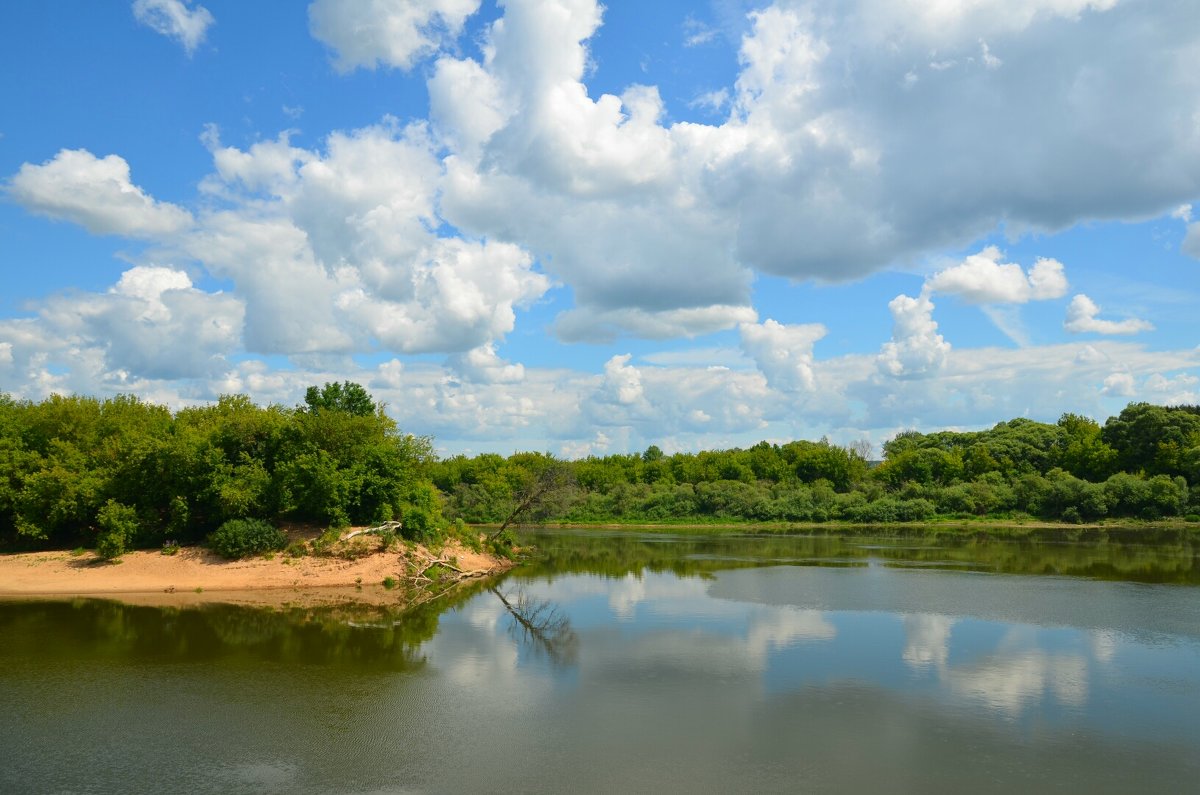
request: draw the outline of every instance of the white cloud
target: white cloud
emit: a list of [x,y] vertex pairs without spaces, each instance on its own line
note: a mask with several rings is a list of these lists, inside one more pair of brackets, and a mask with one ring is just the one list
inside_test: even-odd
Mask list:
[[353,286],[342,283],[314,257],[305,230],[279,214],[245,213],[223,211],[206,216],[202,225],[180,242],[180,251],[198,261],[216,277],[233,280],[237,293],[246,302],[245,349],[253,353],[295,355],[335,352],[348,353],[356,347],[354,333],[340,324],[335,304],[339,294]]
[[1103,384],[1103,392],[1110,395],[1124,397],[1133,397],[1136,393],[1134,380],[1132,375],[1126,372],[1117,372],[1105,377]]
[[132,8],[136,21],[163,35],[178,41],[190,56],[204,40],[209,27],[215,23],[214,16],[202,5],[192,5],[192,0],[134,0]]
[[1037,23],[1055,19],[1077,20],[1085,13],[1107,11],[1116,6],[1120,0],[973,0],[969,2],[931,2],[927,0],[866,0],[855,5],[873,36],[904,33],[925,40],[968,39],[973,36],[1019,32]]
[[1145,392],[1154,396],[1154,402],[1169,405],[1196,404],[1200,403],[1200,389],[1196,389],[1200,381],[1200,377],[1184,374],[1168,377],[1160,373],[1153,373],[1145,380],[1144,387]]
[[[730,221],[707,202],[697,174],[681,174],[678,145],[662,122],[663,103],[655,87],[631,86],[620,96],[589,97],[582,82],[587,56],[585,41],[600,23],[599,7],[588,0],[575,0],[560,7],[531,0],[514,0],[505,6],[505,17],[491,28],[483,62],[441,59],[430,84],[434,124],[441,134],[464,146],[449,158],[443,206],[450,221],[476,234],[523,240],[555,274],[573,287],[577,308],[554,325],[556,333],[568,340],[601,340],[625,333],[656,337],[703,333],[749,320],[749,272],[729,259]],[[480,117],[471,112],[480,105],[485,109]]]
[[630,354],[612,356],[605,364],[604,371],[603,392],[607,399],[623,405],[629,405],[637,403],[643,399],[644,395],[640,373],[638,369],[628,364],[631,358]]
[[614,340],[623,332],[650,339],[663,339],[694,336],[732,327],[738,324],[757,321],[757,314],[751,307],[716,304],[708,307],[653,310],[631,307],[602,310],[586,306],[566,311],[559,315],[553,326],[554,333],[565,342],[597,342]]
[[380,65],[406,69],[459,35],[467,18],[479,8],[480,0],[315,0],[309,7],[309,22],[312,35],[334,50],[336,70],[345,73],[359,67],[373,69]]
[[1105,320],[1097,317],[1100,312],[1100,307],[1084,294],[1077,294],[1072,299],[1068,307],[1064,328],[1071,333],[1094,333],[1116,335],[1127,335],[1155,329],[1151,323],[1137,318],[1129,318],[1119,321]]
[[991,51],[987,43],[981,39],[979,43],[980,45],[980,58],[987,69],[997,69],[1003,65],[1003,61],[994,55]]
[[[542,449],[640,449],[651,442],[680,449],[829,433],[851,439],[900,427],[971,426],[1017,415],[1053,419],[1065,409],[1098,414],[1125,398],[1172,400],[1195,393],[1196,351],[1156,351],[1106,340],[1014,350],[950,347],[932,316],[935,293],[976,303],[1013,338],[1029,343],[1019,314],[1024,303],[1066,295],[1064,268],[1052,259],[1024,268],[988,248],[931,276],[923,294],[891,301],[895,329],[879,353],[814,357],[818,327],[761,322],[750,300],[756,271],[798,280],[844,281],[979,239],[1001,225],[1013,237],[1096,219],[1161,216],[1200,190],[1200,147],[1183,120],[1200,114],[1195,56],[1200,20],[1180,5],[1048,0],[981,0],[972,3],[782,2],[759,8],[748,20],[737,79],[722,87],[730,116],[717,125],[674,120],[654,85],[590,95],[585,83],[602,9],[594,0],[509,0],[480,38],[478,59],[441,53],[479,2],[364,3],[314,3],[312,29],[335,49],[339,68],[410,67],[439,52],[429,69],[430,121],[403,125],[392,118],[303,147],[288,132],[243,148],[221,144],[214,128],[203,136],[214,160],[194,214],[134,186],[124,159],[66,150],[42,166],[26,164],[6,185],[9,196],[32,211],[78,223],[95,232],[145,238],[160,246],[108,292],[59,295],[32,305],[32,317],[0,322],[0,369],[31,396],[55,389],[103,394],[133,389],[178,404],[243,390],[258,400],[294,403],[308,383],[349,378],[369,383],[405,426],[461,445],[515,443]],[[496,354],[523,309],[546,294],[553,278],[576,302],[550,326],[559,339],[674,338],[738,328],[744,355],[724,335],[721,368],[706,368],[682,352],[610,359],[602,373],[532,367]],[[1084,330],[1141,329],[1144,320],[1105,321],[1091,302],[1071,303]],[[1178,210],[1188,229],[1183,248],[1200,256],[1200,228]],[[289,355],[287,370],[230,353]],[[204,275],[234,284],[231,295],[198,289]],[[381,352],[386,364],[363,370],[350,356]],[[448,355],[444,365],[391,357],[421,352]]]
[[[337,307],[348,316],[347,323],[356,317],[386,349],[410,353],[474,350],[512,331],[515,321],[514,305],[525,305],[542,294],[548,285],[546,278],[530,270],[531,260],[525,252],[510,244],[489,242],[479,243],[457,240],[438,240],[427,250],[420,252],[412,263],[404,263],[405,284],[387,283],[398,293],[402,288],[407,294],[402,298],[389,298],[371,294],[360,287],[348,290],[339,297]],[[395,267],[387,275],[394,276]]]
[[63,149],[52,159],[40,165],[25,163],[7,183],[7,192],[13,199],[32,212],[57,219],[72,221],[97,234],[112,234],[133,237],[158,237],[178,233],[191,225],[193,220],[189,212],[175,205],[156,201],[131,182],[129,164],[116,154],[98,158],[86,150]]
[[763,324],[744,323],[739,326],[741,345],[746,354],[753,359],[771,387],[786,392],[808,392],[814,389],[813,360],[813,345],[827,334],[827,329],[822,324],[785,325],[768,318]]
[[726,87],[702,93],[689,102],[688,106],[692,108],[699,108],[707,110],[713,113],[717,113],[721,111],[729,105],[731,100],[730,92]]
[[720,34],[719,30],[689,16],[683,23],[684,38],[683,42],[685,47],[694,47],[710,43],[716,39]]
[[[514,328],[516,307],[526,306],[549,289],[549,279],[533,270],[530,254],[510,243],[439,236],[434,230],[441,224],[435,204],[441,168],[424,125],[401,127],[391,118],[381,124],[328,136],[324,152],[291,146],[287,135],[240,150],[220,145],[214,129],[205,134],[217,172],[204,183],[207,191],[230,202],[233,209],[205,216],[202,228],[188,238],[184,249],[214,273],[234,280],[248,301],[247,345],[254,351],[284,353],[343,353],[381,348],[406,353],[481,351]],[[458,361],[464,371],[482,376],[468,357]],[[497,377],[510,378],[515,371],[485,367]]]
[[255,142],[247,151],[221,145],[218,130],[215,125],[208,125],[200,138],[212,154],[216,174],[202,183],[202,189],[216,193],[221,191],[226,184],[231,185],[235,184],[247,191],[280,194],[298,180],[297,168],[315,159],[313,153],[291,146],[289,132],[282,133],[276,140]]
[[489,343],[484,345],[450,357],[447,364],[454,371],[468,380],[480,383],[517,383],[524,379],[524,365],[506,362],[497,355],[494,344]]
[[988,246],[976,254],[970,255],[961,263],[938,272],[926,281],[926,289],[957,296],[975,304],[1002,303],[1022,304],[1032,300],[1043,300],[1061,297],[1066,293],[1068,285],[1062,264],[1053,259],[1039,258],[1026,275],[1020,265],[1001,262],[1003,255],[996,246]]
[[1188,255],[1200,259],[1200,222],[1193,222],[1187,225],[1184,239],[1181,245],[1181,250]]
[[900,378],[928,377],[940,370],[944,364],[951,347],[937,331],[939,325],[932,318],[933,304],[926,295],[915,298],[905,295],[899,295],[888,304],[894,320],[892,339],[883,345],[878,361],[880,371],[887,375]]
[[38,371],[67,368],[69,376],[56,382],[63,391],[104,392],[114,387],[129,392],[131,386],[149,380],[200,379],[218,376],[229,367],[226,356],[238,350],[244,313],[243,303],[231,295],[198,291],[185,272],[162,266],[136,266],[123,273],[119,281],[105,293],[64,293],[51,296],[39,305],[37,318],[5,322],[0,329],[11,364],[21,367],[37,381],[50,384],[49,378],[38,378]]
[[[1078,0],[889,5],[876,2],[771,5],[753,13],[740,49],[741,70],[730,95],[736,111],[723,124],[666,123],[656,88],[634,85],[620,95],[590,96],[582,80],[601,11],[593,0],[511,0],[487,32],[480,60],[441,58],[430,83],[435,129],[456,148],[449,158],[444,204],[448,221],[477,235],[520,241],[558,278],[573,288],[578,311],[554,327],[566,339],[603,340],[656,328],[644,315],[705,307],[749,305],[749,269],[800,279],[845,280],[991,232],[1002,222],[1016,235],[1027,229],[1059,229],[1086,218],[1127,217],[1160,211],[1200,186],[1200,147],[1170,119],[1197,113],[1196,90],[1194,71],[1183,51],[1160,44],[1198,23],[1168,8],[1136,8],[1137,26],[1115,2]],[[972,300],[1026,301],[1060,295],[1067,288],[1060,264],[1049,259],[1009,280],[986,277]],[[915,62],[955,66],[928,70],[899,103],[895,88]],[[1102,54],[1119,46],[1122,52],[1152,53],[1117,67]],[[1133,96],[1138,120],[1106,98]],[[1103,138],[1083,132],[1110,129]]]

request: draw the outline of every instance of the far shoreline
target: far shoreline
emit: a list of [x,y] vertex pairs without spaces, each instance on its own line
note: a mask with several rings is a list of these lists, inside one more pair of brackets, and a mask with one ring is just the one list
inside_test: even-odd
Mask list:
[[[1081,540],[1117,535],[1131,540],[1140,534],[1177,534],[1194,537],[1200,542],[1200,523],[1182,520],[1124,521],[1081,523],[1056,522],[1034,519],[951,519],[882,523],[856,523],[833,520],[825,522],[746,522],[728,521],[698,522],[685,520],[654,522],[644,520],[589,522],[552,522],[514,526],[519,531],[536,531],[541,529],[591,531],[595,530],[655,533],[778,535],[817,536],[853,536],[900,537],[954,535],[966,538],[974,536],[994,536],[1011,539]],[[486,531],[499,525],[482,523],[469,526]]]

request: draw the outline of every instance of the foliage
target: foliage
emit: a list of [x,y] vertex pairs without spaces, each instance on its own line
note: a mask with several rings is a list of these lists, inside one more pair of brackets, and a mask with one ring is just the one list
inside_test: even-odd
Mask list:
[[[1183,431],[1198,414],[1188,408],[1141,410],[1135,406],[1123,415],[1102,427],[1090,418],[1065,413],[1054,425],[1018,417],[983,431],[902,432],[883,446],[885,460],[871,468],[868,445],[837,447],[826,440],[755,444],[752,448],[668,454],[653,446],[640,454],[618,454],[561,463],[571,487],[558,490],[562,497],[518,517],[519,521],[602,522],[850,522],[866,524],[925,521],[939,517],[1006,517],[1027,515],[1055,521],[1088,522],[1104,519],[1174,517],[1200,506],[1200,451],[1197,440]],[[503,524],[549,457],[524,452],[505,459],[499,455],[459,456],[433,464],[432,479],[445,496],[447,515],[461,521]],[[1149,467],[1120,472],[1119,461],[1129,460],[1130,434],[1118,438],[1109,429],[1123,421],[1155,436],[1141,445],[1153,452]]]
[[902,432],[883,445],[883,462],[869,462],[869,445],[838,446],[827,441],[761,442],[745,449],[666,453],[653,444],[643,452],[597,456],[568,462],[540,452],[434,459],[431,439],[402,433],[362,387],[346,381],[308,389],[301,407],[258,406],[243,395],[222,396],[216,403],[171,411],[127,395],[103,399],[55,395],[37,403],[0,395],[0,549],[99,547],[114,556],[129,548],[198,542],[231,519],[311,523],[333,528],[398,520],[405,540],[432,543],[443,538],[448,520],[499,525],[509,522],[917,522],[939,517],[1030,517],[1070,521],[1164,518],[1200,514],[1200,407],[1132,404],[1102,425],[1087,417],[1066,413],[1054,424],[1018,418],[978,431]]
[[370,416],[376,412],[376,405],[370,395],[361,385],[347,381],[341,384],[335,383],[327,383],[322,387],[311,386],[306,390],[305,401],[308,410],[314,414],[323,411],[335,411],[357,416]]
[[256,519],[233,519],[225,522],[208,537],[208,545],[214,552],[228,559],[236,559],[271,551],[283,550],[287,544],[287,537],[281,530],[262,520]]
[[[426,539],[443,532],[440,498],[427,477],[433,449],[428,439],[401,433],[361,386],[347,382],[310,389],[307,407],[257,406],[243,395],[223,396],[215,404],[186,408],[175,413],[127,395],[106,399],[54,396],[37,403],[0,395],[0,548],[61,548],[98,544],[103,534],[106,550],[161,546],[169,538],[184,544],[198,542],[229,519],[253,518],[270,522],[289,521],[340,526],[371,523],[413,512],[413,525]],[[99,518],[111,500],[136,514],[136,529],[104,530]]]
[[137,534],[139,528],[137,515],[134,509],[110,499],[97,513],[97,524],[99,528],[99,534],[97,538],[97,553],[106,560],[115,559],[124,553],[132,540]]

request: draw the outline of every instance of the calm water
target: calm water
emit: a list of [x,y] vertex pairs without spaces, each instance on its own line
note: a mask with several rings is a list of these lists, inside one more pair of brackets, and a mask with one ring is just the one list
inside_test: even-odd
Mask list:
[[1191,545],[969,543],[772,538],[713,538],[557,533],[534,537],[546,557],[490,588],[481,586],[406,613],[378,608],[351,610],[156,609],[95,600],[0,605],[0,792],[749,792],[988,791],[1193,792],[1200,780],[1200,565]]

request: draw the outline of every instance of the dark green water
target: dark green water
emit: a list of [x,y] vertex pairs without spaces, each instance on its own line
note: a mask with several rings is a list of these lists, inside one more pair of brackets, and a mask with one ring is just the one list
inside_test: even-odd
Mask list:
[[478,586],[411,612],[365,609],[267,611],[226,606],[184,609],[134,607],[103,601],[0,603],[0,792],[799,792],[1191,792],[1200,780],[1200,577],[1196,550],[1186,541],[1156,545],[903,541],[556,533],[533,537],[545,556],[492,587]]

